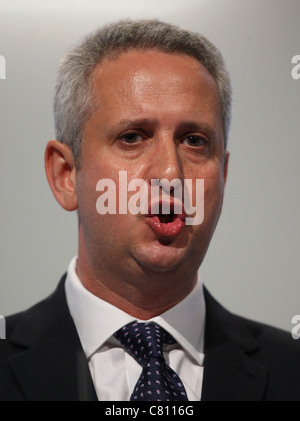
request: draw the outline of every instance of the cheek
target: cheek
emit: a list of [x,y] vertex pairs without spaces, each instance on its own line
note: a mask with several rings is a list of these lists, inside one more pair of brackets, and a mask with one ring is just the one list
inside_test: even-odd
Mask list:
[[98,231],[99,223],[99,218],[100,216],[97,210],[96,204],[101,192],[97,191],[96,187],[101,175],[97,169],[91,168],[87,172],[83,166],[77,175],[76,184],[76,190],[78,205],[78,212],[79,222],[83,229],[86,234],[91,235],[94,230],[94,232]]
[[199,165],[198,166],[194,166],[185,178],[200,179],[204,180],[205,191],[208,193],[215,189],[217,194],[224,189],[224,170],[222,162],[218,158]]
[[215,163],[208,166],[201,176],[204,180],[204,198],[205,218],[212,218],[215,214],[219,215],[222,205],[223,200],[224,184],[223,166],[219,163]]
[[204,196],[205,214],[207,218],[216,216],[218,217],[221,211],[223,200],[224,184],[223,175],[217,173],[215,177],[207,178],[205,181]]

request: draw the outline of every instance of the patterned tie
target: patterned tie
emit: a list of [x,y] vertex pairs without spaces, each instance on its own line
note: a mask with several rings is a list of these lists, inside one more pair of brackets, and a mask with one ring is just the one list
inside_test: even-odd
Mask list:
[[121,343],[123,347],[143,368],[142,373],[137,383],[131,396],[130,401],[188,401],[187,395],[184,387],[178,375],[167,365],[163,355],[163,343],[171,344],[176,342],[172,336],[163,329],[157,325],[149,323],[142,323],[132,322],[117,331],[114,335],[117,340]]

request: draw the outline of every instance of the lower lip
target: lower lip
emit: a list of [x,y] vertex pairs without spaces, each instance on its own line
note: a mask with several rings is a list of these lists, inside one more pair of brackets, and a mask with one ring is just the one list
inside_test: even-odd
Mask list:
[[181,232],[184,227],[185,223],[184,222],[181,218],[177,217],[171,222],[169,223],[163,223],[160,221],[158,216],[148,217],[148,221],[150,225],[153,229],[157,235],[164,237],[172,237],[177,235]]

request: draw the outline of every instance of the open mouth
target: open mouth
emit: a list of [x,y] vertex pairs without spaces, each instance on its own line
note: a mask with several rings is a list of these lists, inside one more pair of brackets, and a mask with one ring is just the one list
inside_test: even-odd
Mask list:
[[175,217],[174,213],[169,213],[171,214],[159,214],[157,215],[159,219],[160,222],[165,224],[172,223],[174,221]]
[[176,236],[181,232],[185,225],[185,214],[183,213],[180,214],[174,213],[174,203],[170,203],[170,213],[164,213],[162,204],[160,201],[159,206],[159,213],[153,214],[149,212],[148,217],[148,221],[150,225],[158,236],[167,237]]

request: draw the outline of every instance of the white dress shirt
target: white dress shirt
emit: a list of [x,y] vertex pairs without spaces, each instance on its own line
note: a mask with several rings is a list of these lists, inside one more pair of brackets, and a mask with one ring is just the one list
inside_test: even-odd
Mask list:
[[[116,307],[90,293],[81,283],[76,272],[77,257],[74,257],[69,265],[65,287],[68,306],[79,335],[80,340],[88,362],[94,385],[99,401],[128,401],[142,371],[142,367],[124,350],[119,342],[112,336],[116,331],[125,325],[133,321],[142,321],[135,318]],[[178,343],[164,346],[164,355],[167,363],[180,377],[184,385],[190,401],[201,400],[204,355],[203,353],[205,314],[205,304],[202,284],[198,278],[197,284],[186,298],[164,313],[149,320],[155,322],[171,334]]]

